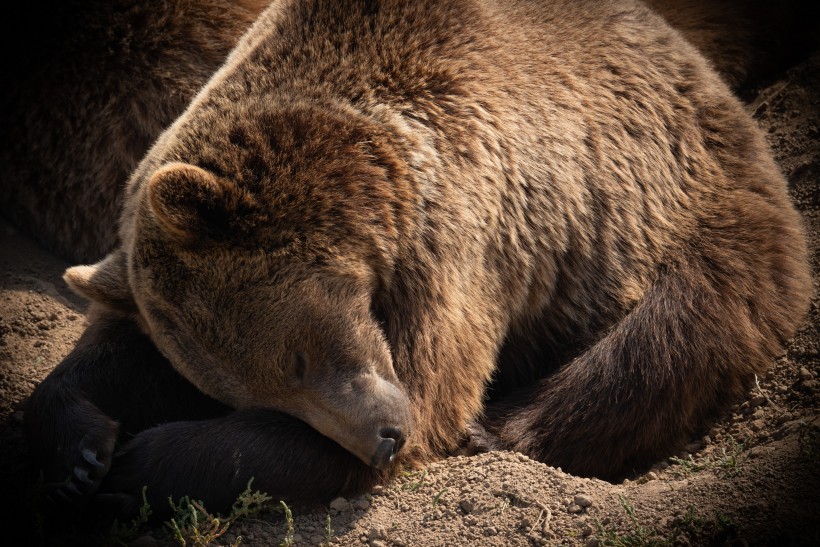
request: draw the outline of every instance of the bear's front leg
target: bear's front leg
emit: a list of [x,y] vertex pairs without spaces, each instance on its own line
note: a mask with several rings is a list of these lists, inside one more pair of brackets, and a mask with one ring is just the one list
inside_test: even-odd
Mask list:
[[299,420],[278,412],[262,410],[241,410],[217,419],[168,423],[144,431],[127,443],[115,456],[111,470],[102,487],[98,499],[104,503],[114,502],[122,516],[130,516],[139,507],[143,486],[155,518],[165,518],[170,512],[168,497],[177,500],[184,496],[203,501],[208,510],[225,513],[253,478],[252,488],[266,493],[276,500],[284,500],[290,503],[324,503],[337,496],[355,496],[363,493],[387,477],[388,472],[383,473],[363,463],[336,443]]
[[173,370],[167,361],[129,317],[111,312],[95,310],[87,330],[75,348],[35,390],[26,405],[25,426],[28,443],[35,463],[43,472],[46,485],[43,494],[43,510],[55,509],[54,514],[70,513],[67,509],[83,507],[97,490],[110,468],[113,453],[120,437],[136,433],[157,424],[180,419],[208,418],[227,413],[227,408],[200,393]]

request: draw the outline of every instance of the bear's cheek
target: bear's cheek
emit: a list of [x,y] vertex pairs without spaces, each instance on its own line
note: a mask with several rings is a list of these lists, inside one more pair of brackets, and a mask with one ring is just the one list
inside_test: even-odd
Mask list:
[[168,359],[175,370],[203,393],[234,408],[260,408],[260,393],[270,393],[270,388],[279,382],[271,382],[270,377],[249,374],[250,369],[241,363],[231,362],[211,354],[194,340],[183,336],[184,329],[176,329],[171,337],[165,332],[153,331],[150,336],[161,353]]
[[259,408],[258,398],[246,388],[245,383],[227,371],[215,367],[191,365],[187,362],[180,365],[174,365],[175,369],[185,378],[204,394],[236,409]]

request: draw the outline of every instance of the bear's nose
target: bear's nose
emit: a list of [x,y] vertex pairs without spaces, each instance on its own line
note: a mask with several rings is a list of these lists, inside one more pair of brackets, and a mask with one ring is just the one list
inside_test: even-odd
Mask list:
[[405,443],[405,438],[403,433],[400,429],[393,427],[388,427],[382,429],[379,433],[381,440],[372,459],[371,465],[378,469],[384,469],[394,460],[396,455]]

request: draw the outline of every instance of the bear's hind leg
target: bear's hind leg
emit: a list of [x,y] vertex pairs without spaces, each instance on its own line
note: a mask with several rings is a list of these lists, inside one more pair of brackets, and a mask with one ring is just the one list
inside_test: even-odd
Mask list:
[[[487,428],[498,436],[503,446],[576,474],[616,480],[642,470],[676,450],[748,389],[754,374],[763,372],[781,349],[781,344],[794,332],[808,298],[809,285],[798,236],[783,240],[786,251],[760,246],[756,250],[742,249],[733,257],[728,242],[714,247],[703,245],[700,252],[662,270],[635,307],[594,345],[555,372],[532,385],[487,406]],[[772,251],[770,257],[759,249]]]

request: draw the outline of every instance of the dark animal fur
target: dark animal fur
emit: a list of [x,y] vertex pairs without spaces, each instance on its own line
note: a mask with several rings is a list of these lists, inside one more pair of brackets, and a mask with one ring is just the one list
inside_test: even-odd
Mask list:
[[45,247],[75,262],[96,261],[118,243],[114,228],[121,208],[122,189],[128,177],[155,138],[180,114],[268,2],[264,0],[47,0],[35,3],[21,3],[4,15],[2,25],[4,84],[0,94],[0,165],[4,174],[0,180],[0,212],[18,226],[33,234]]
[[[810,291],[804,239],[781,176],[754,123],[699,54],[648,9],[628,2],[505,3],[503,9],[445,0],[431,3],[287,2],[266,12],[191,107],[159,140],[132,178],[121,223],[121,247],[96,267],[70,271],[67,278],[78,291],[107,306],[77,349],[36,391],[26,416],[30,440],[54,478],[82,464],[81,441],[90,436],[104,467],[78,497],[95,493],[135,495],[144,483],[153,502],[185,492],[223,509],[252,476],[275,497],[323,500],[342,492],[355,493],[385,478],[299,421],[258,407],[278,408],[274,394],[284,393],[281,338],[302,319],[297,309],[283,319],[270,307],[318,276],[338,292],[306,291],[305,308],[326,310],[327,334],[302,333],[310,348],[339,341],[349,327],[378,328],[389,349],[390,370],[412,402],[414,429],[400,460],[416,465],[451,452],[470,423],[479,419],[501,444],[575,473],[617,479],[666,456],[745,391],[753,374],[764,370],[803,317]],[[110,461],[117,418],[127,424],[133,403],[124,397],[105,402],[118,384],[141,397],[146,384],[156,386],[157,411],[134,421],[160,424],[137,433]],[[214,401],[173,404],[183,383],[165,368],[164,360],[128,321],[138,321],[182,373],[202,390],[243,410],[226,410]],[[194,165],[204,172],[170,167],[171,180],[156,172],[173,161]],[[361,350],[378,360],[385,350],[376,344]],[[265,386],[259,391],[243,391],[234,385]],[[64,385],[77,397],[58,399]],[[208,365],[216,355],[225,368]]]
[[647,4],[663,16],[669,24],[684,35],[711,63],[729,85],[736,90],[758,79],[770,77],[775,71],[820,46],[820,10],[816,3],[809,0],[799,0],[775,2],[767,0],[647,0]]

